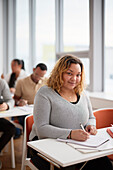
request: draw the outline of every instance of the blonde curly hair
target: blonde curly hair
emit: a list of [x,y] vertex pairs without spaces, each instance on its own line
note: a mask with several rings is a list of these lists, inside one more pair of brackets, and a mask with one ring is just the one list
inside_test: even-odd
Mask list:
[[48,87],[52,87],[51,88],[58,91],[59,93],[61,88],[62,87],[64,82],[63,81],[62,77],[63,73],[67,71],[72,63],[79,64],[81,68],[81,80],[79,84],[75,87],[75,90],[74,88],[76,95],[78,92],[79,96],[84,89],[85,85],[85,76],[83,63],[81,61],[78,57],[71,55],[67,54],[69,55],[66,55],[60,58],[55,65],[51,73],[49,79],[48,77],[47,83]]

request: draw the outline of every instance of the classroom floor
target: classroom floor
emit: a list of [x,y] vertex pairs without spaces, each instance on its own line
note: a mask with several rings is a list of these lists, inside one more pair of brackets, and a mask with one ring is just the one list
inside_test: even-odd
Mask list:
[[[22,155],[22,149],[23,135],[20,135],[22,136],[18,139],[16,139],[14,140],[15,154],[16,169],[15,167],[16,170],[21,170]],[[2,169],[5,170],[12,170],[11,163],[11,156],[10,149],[11,151],[10,147],[10,143],[9,141],[8,145],[3,151],[2,155],[0,155],[0,159],[2,162]],[[29,166],[28,168],[27,166],[26,170],[30,170]]]

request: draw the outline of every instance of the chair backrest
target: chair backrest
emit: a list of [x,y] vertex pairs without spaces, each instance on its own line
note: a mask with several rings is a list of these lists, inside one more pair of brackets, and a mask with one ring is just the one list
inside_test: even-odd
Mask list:
[[24,135],[23,147],[22,160],[21,170],[25,170],[25,167],[28,166],[32,169],[38,170],[37,169],[32,163],[30,158],[27,158],[27,143],[29,140],[29,135],[32,129],[32,126],[34,122],[32,113],[31,115],[26,116],[25,118],[25,122]]
[[32,126],[34,122],[33,117],[33,115],[30,115],[26,117],[26,137],[27,141],[26,139],[27,143],[29,140],[29,135],[32,129]]
[[96,127],[97,129],[101,128],[108,127],[112,124],[113,124],[113,108],[104,108],[96,110],[93,112],[95,117],[96,117]]
[[[102,128],[109,127],[112,123],[113,125],[113,108],[104,108],[96,110],[93,112],[96,119],[96,127],[97,129]],[[111,155],[107,156],[112,160],[113,160],[113,154]]]

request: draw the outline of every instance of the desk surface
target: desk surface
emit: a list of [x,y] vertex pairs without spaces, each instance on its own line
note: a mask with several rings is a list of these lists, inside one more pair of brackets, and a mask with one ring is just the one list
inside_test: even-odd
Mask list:
[[84,154],[78,151],[65,143],[57,141],[56,139],[43,139],[41,140],[29,142],[27,143],[28,145],[29,146],[37,151],[54,162],[63,167],[64,167],[75,164],[89,160],[101,157],[108,155],[113,154],[113,149],[108,150],[104,151],[100,151]]
[[31,114],[32,112],[31,108],[29,111],[27,111],[23,109],[23,110],[18,107],[15,107],[11,109],[6,111],[1,111],[0,114],[0,118],[9,117],[21,116]]

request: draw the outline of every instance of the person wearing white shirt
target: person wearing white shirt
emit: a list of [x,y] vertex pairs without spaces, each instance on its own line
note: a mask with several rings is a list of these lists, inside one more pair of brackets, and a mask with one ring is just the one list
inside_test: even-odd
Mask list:
[[10,91],[13,95],[15,92],[15,87],[18,80],[23,78],[27,77],[27,73],[25,71],[24,65],[24,61],[22,60],[17,59],[13,59],[11,63],[11,65],[12,73],[8,74],[4,76],[2,73],[1,78],[4,78],[7,82],[9,86],[10,90]]

